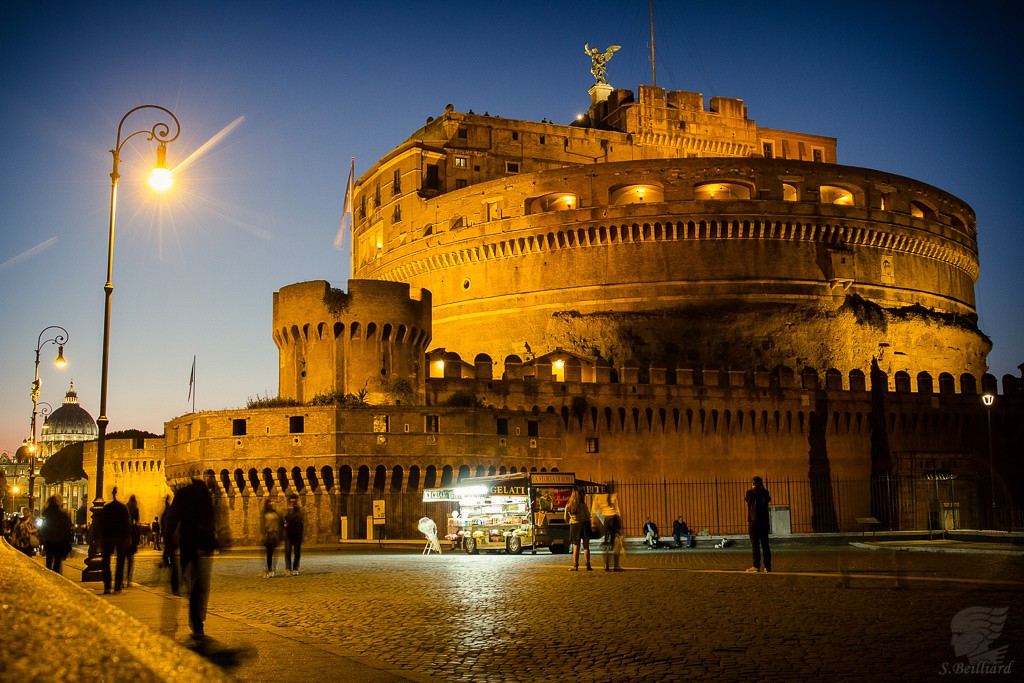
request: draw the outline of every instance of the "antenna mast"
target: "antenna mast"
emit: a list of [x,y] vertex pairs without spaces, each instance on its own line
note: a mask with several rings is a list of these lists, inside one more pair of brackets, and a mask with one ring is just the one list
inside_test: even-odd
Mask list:
[[652,86],[657,88],[656,80],[655,57],[655,42],[654,25],[653,0],[650,0],[649,4],[651,39],[650,38],[651,56]]

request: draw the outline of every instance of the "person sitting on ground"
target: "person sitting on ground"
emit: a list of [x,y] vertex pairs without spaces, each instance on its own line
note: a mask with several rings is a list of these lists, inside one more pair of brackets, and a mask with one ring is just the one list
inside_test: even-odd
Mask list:
[[687,524],[681,515],[680,515],[673,524],[673,536],[675,548],[688,547],[693,547],[692,535]]
[[657,525],[648,516],[644,525],[643,530],[645,537],[645,544],[651,548],[655,548],[659,547],[659,534]]

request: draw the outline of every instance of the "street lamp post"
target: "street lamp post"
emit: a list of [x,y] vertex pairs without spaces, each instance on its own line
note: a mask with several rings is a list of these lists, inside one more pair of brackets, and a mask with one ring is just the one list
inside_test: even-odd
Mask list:
[[[38,402],[41,385],[39,374],[41,351],[44,346],[51,343],[58,346],[58,354],[54,364],[58,367],[63,367],[67,364],[62,352],[69,336],[66,329],[57,325],[52,325],[43,329],[38,335],[35,353],[35,372],[31,395],[33,406],[31,420],[31,436],[25,445],[28,447],[31,457],[31,468],[29,477],[28,504],[29,509],[34,510],[33,498],[34,494],[34,483],[35,473],[37,420],[39,400]],[[42,339],[51,330],[59,330],[52,338]]]
[[[98,432],[96,470],[95,497],[92,508],[93,522],[96,522],[96,512],[103,507],[103,484],[106,429],[109,421],[106,413],[111,305],[116,206],[119,175],[120,153],[125,144],[135,136],[145,135],[147,141],[157,141],[157,162],[149,179],[150,185],[159,192],[170,188],[172,182],[171,173],[166,167],[166,145],[176,140],[180,134],[180,123],[170,110],[158,105],[142,105],[128,111],[118,125],[115,147],[110,150],[113,158],[111,181],[108,244],[107,273],[105,286],[103,332],[99,413],[97,420]],[[123,130],[126,120],[137,112],[146,109],[157,110],[168,116],[173,123],[173,130],[170,123],[162,121],[155,124],[150,128],[137,131],[123,136]],[[92,535],[86,567],[83,571],[83,581],[99,579],[97,539]]]
[[990,475],[990,490],[993,524],[995,521],[996,505],[994,480],[995,476],[994,467],[991,416],[995,395],[990,392],[986,392],[981,396],[983,404],[986,408],[988,435],[989,467]]

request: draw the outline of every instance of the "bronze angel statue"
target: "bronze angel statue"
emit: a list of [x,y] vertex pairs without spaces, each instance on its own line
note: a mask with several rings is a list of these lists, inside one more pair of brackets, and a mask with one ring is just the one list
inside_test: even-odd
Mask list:
[[608,84],[605,77],[606,71],[606,63],[612,57],[613,53],[621,48],[617,45],[610,46],[603,52],[596,48],[590,48],[589,44],[585,44],[585,52],[591,57],[592,63],[591,71],[595,78],[597,84]]

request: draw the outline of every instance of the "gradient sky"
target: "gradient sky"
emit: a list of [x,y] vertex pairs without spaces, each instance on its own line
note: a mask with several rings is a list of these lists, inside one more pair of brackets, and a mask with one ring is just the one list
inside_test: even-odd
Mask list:
[[[6,0],[0,8],[0,448],[13,451],[29,433],[35,341],[42,328],[56,324],[68,329],[67,369],[55,370],[53,345],[44,349],[41,399],[57,409],[72,378],[83,407],[97,417],[111,161],[118,121],[135,105],[160,104],[177,114],[183,131],[168,153],[173,167],[243,116],[235,128],[178,174],[173,192],[157,199],[141,179],[155,152],[142,136],[131,140],[122,155],[115,249],[108,410],[111,431],[137,427],[162,434],[164,422],[192,410],[187,399],[193,354],[197,356],[197,410],[243,407],[249,397],[277,395],[277,352],[271,337],[272,292],[292,283],[323,278],[343,288],[351,271],[347,254],[334,249],[351,155],[358,175],[451,103],[460,111],[568,123],[589,104],[590,64],[582,45],[622,45],[607,67],[611,85],[633,89],[650,81],[647,1],[478,3],[218,2],[133,3]],[[1024,357],[1021,273],[1024,251],[1021,222],[1022,81],[1018,64],[1022,9],[1018,2],[677,3],[655,2],[658,86],[743,99],[758,125],[837,137],[840,163],[897,173],[935,185],[969,202],[977,212],[982,272],[976,289],[981,327],[996,344],[988,359],[994,375],[1015,374]],[[154,119],[138,118],[129,132],[152,126]]]

